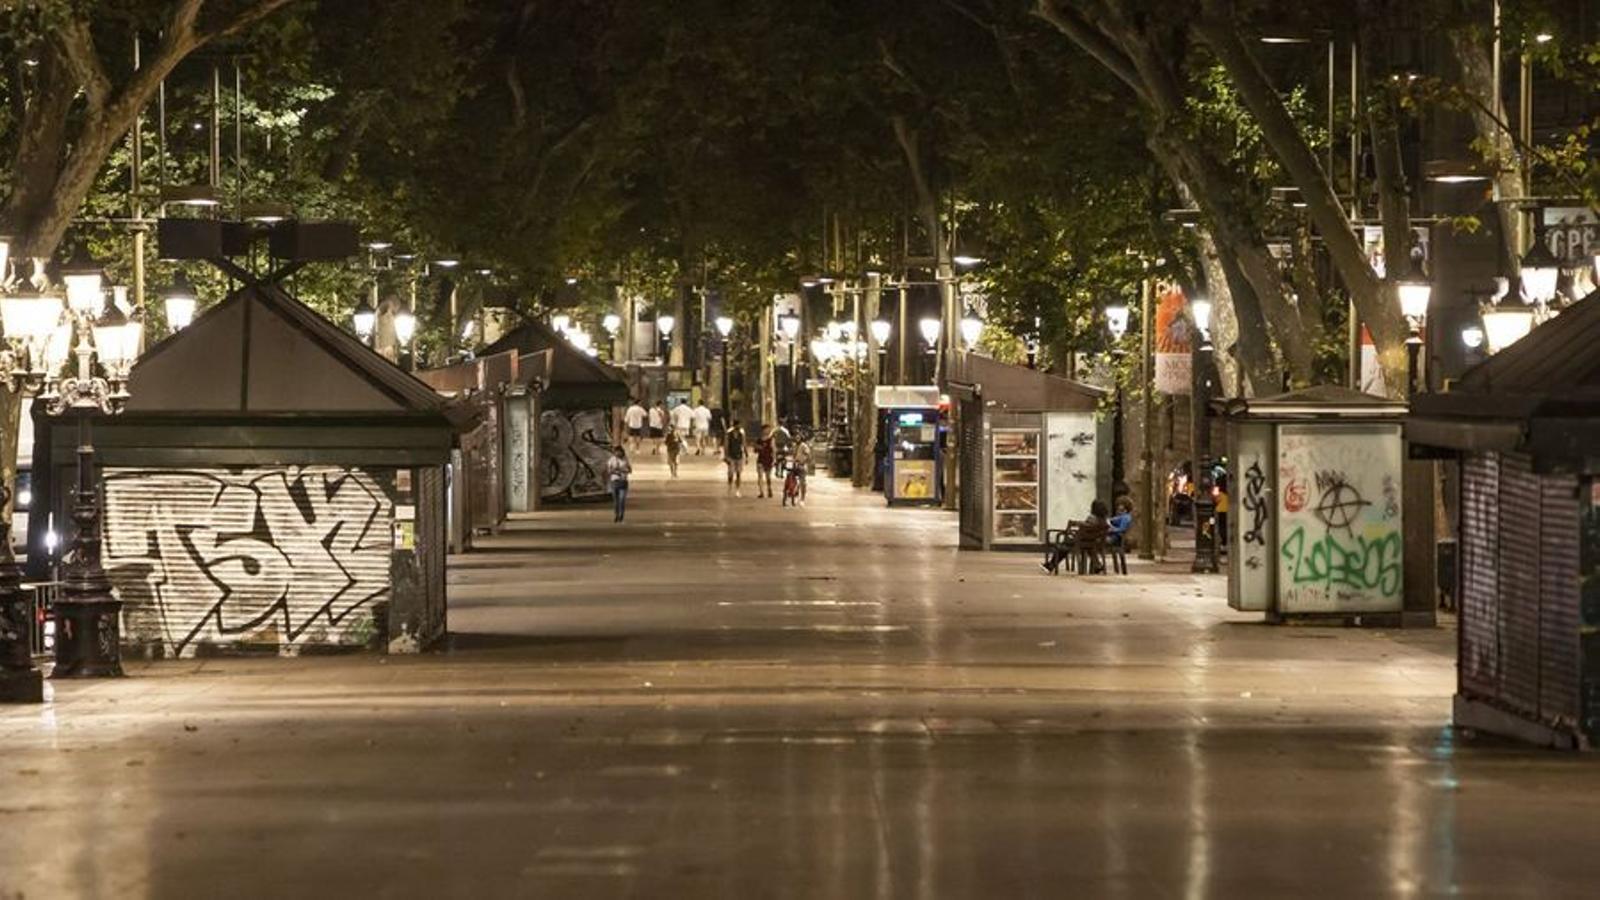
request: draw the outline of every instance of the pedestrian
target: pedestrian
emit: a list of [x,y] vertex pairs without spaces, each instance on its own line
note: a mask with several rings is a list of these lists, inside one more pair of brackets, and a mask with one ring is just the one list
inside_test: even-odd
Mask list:
[[767,498],[773,496],[772,470],[776,463],[776,450],[772,426],[764,425],[756,445],[756,453],[758,488],[758,497]]
[[1228,524],[1230,508],[1230,500],[1226,476],[1217,479],[1213,492],[1215,507],[1215,530],[1216,547],[1219,553],[1226,553],[1228,534]]
[[633,448],[637,453],[644,437],[644,431],[647,415],[643,406],[635,398],[625,412],[625,424],[633,443]]
[[605,470],[614,502],[614,522],[619,523],[624,520],[625,509],[631,471],[631,464],[628,460],[625,447],[620,444],[613,448],[613,456],[606,461]]
[[691,433],[693,424],[693,408],[687,399],[683,399],[672,409],[669,423],[678,433],[680,444],[688,439]]
[[745,432],[737,419],[733,419],[725,432],[723,456],[728,475],[728,489],[737,497],[742,496],[742,468],[746,457]]
[[670,474],[672,478],[678,478],[678,470],[679,458],[683,448],[683,441],[677,428],[673,425],[669,425],[665,437],[665,445]]
[[722,449],[730,423],[726,411],[720,406],[712,409],[711,434],[715,445],[719,451]]
[[796,475],[798,492],[797,501],[798,505],[803,507],[807,498],[807,477],[812,458],[812,449],[809,442],[802,438],[797,438],[794,443],[792,460],[791,464]]
[[657,455],[661,450],[667,419],[664,407],[658,403],[650,407],[648,413],[648,420],[651,438],[653,442],[652,455]]
[[712,413],[703,400],[693,409],[692,424],[692,436],[694,440],[696,455],[702,455],[710,445],[710,437],[712,417]]

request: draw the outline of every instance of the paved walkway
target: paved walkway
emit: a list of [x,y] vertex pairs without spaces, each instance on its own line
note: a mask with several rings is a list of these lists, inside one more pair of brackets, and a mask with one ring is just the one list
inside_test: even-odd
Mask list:
[[126,681],[59,684],[50,706],[0,709],[1,896],[760,897],[1083,897],[1406,896],[1439,893],[1540,897],[1592,895],[1600,810],[1600,771],[1590,759],[1459,739],[1448,730],[1453,634],[1269,627],[1226,610],[1223,579],[1137,564],[1130,577],[1046,578],[1029,555],[957,553],[950,513],[885,509],[879,499],[822,477],[804,510],[724,493],[714,460],[690,457],[676,482],[645,452],[627,523],[611,525],[609,507],[570,508],[521,519],[451,566],[453,650],[411,658],[348,657],[137,664]]

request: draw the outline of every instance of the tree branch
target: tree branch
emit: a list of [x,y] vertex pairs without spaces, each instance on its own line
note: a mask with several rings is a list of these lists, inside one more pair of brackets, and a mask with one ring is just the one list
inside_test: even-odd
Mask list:
[[1149,103],[1147,91],[1132,61],[1102,32],[1081,16],[1076,10],[1063,7],[1054,0],[1038,0],[1030,13],[1051,25],[1086,52],[1126,85],[1144,102]]
[[84,92],[92,115],[104,109],[113,91],[110,80],[97,53],[87,20],[79,16],[73,16],[53,33],[63,58]]

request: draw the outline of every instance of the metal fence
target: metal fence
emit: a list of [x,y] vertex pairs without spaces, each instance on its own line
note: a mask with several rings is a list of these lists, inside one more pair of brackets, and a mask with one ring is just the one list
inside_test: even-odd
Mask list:
[[30,648],[34,657],[44,657],[53,654],[55,634],[53,610],[61,591],[61,583],[57,581],[24,583],[23,588],[29,596],[31,613]]

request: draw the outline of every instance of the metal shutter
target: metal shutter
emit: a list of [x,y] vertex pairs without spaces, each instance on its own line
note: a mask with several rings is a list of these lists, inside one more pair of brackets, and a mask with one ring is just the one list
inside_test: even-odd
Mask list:
[[989,450],[983,439],[983,406],[981,401],[961,400],[959,411],[959,443],[960,461],[959,484],[959,513],[960,547],[982,550],[986,539],[984,521],[989,503],[986,464]]
[[1575,724],[1578,718],[1579,668],[1579,548],[1580,520],[1577,479],[1573,476],[1541,475],[1541,596],[1539,638],[1540,660],[1540,701],[1543,718]]
[[1508,453],[1501,456],[1500,474],[1499,549],[1500,599],[1501,699],[1519,712],[1537,715],[1539,709],[1540,531],[1540,487],[1527,454]]
[[1461,470],[1461,572],[1459,678],[1464,693],[1490,697],[1498,696],[1500,679],[1498,546],[1499,455],[1492,453],[1473,453],[1464,458]]

